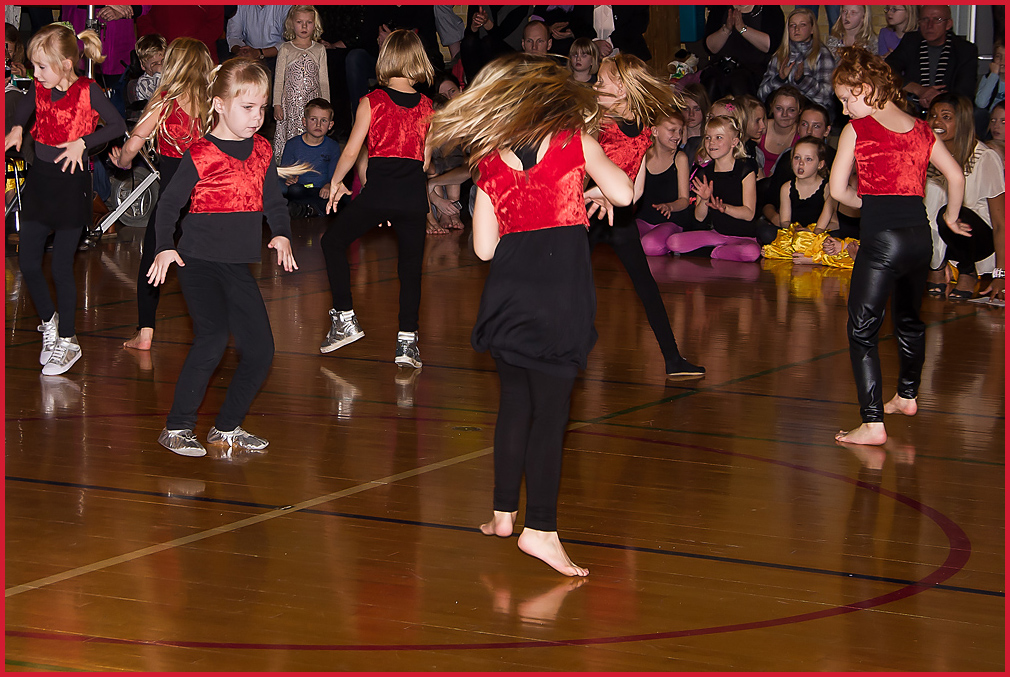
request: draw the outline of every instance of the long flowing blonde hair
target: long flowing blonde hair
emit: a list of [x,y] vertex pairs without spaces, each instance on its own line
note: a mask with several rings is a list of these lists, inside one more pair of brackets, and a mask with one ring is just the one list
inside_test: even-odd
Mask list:
[[209,78],[214,65],[206,45],[197,39],[181,37],[172,41],[167,47],[162,75],[159,85],[146,107],[141,120],[152,114],[157,114],[156,134],[160,143],[167,143],[179,152],[196,140],[192,138],[174,139],[168,131],[165,121],[175,105],[188,109],[196,123],[194,132],[198,138],[210,131],[212,118],[211,97],[209,93]]
[[683,97],[665,80],[654,74],[647,64],[638,57],[630,54],[621,53],[617,55],[607,57],[601,62],[600,69],[611,65],[614,69],[614,76],[623,84],[626,94],[625,103],[626,113],[630,113],[636,123],[643,126],[651,126],[657,121],[685,108]]
[[786,24],[786,30],[783,34],[783,39],[776,53],[779,65],[788,63],[791,42],[788,31],[788,21],[797,15],[805,15],[811,23],[812,29],[810,50],[805,60],[807,70],[813,72],[816,68],[821,49],[821,39],[817,19],[812,10],[804,7],[798,7],[789,13]]
[[65,23],[51,23],[41,28],[29,41],[26,51],[27,59],[40,61],[44,58],[53,70],[73,80],[77,79],[72,65],[69,72],[65,71],[62,61],[68,60],[75,65],[81,60],[81,54],[76,40],[81,39],[84,46],[84,56],[96,63],[103,63],[106,57],[102,53],[102,42],[94,30],[88,29],[76,34]]
[[[877,36],[872,27],[872,19],[871,14],[872,6],[863,5],[864,15],[861,27],[852,46],[856,46],[875,50],[877,45]],[[831,30],[831,35],[844,42],[845,30],[842,24],[842,19],[840,15]]]
[[459,144],[470,151],[469,164],[472,169],[483,158],[496,150],[538,144],[551,134],[565,130],[593,132],[599,128],[600,110],[593,90],[571,79],[568,69],[547,58],[518,53],[497,58],[482,69],[469,87],[433,116],[428,138],[431,148],[449,147]]

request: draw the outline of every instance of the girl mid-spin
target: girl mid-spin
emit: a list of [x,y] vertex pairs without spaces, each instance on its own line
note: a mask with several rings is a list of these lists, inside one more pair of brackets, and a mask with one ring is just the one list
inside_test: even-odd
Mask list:
[[582,185],[588,173],[610,204],[629,205],[634,194],[631,179],[609,159],[588,132],[599,114],[592,90],[572,80],[567,70],[547,60],[518,54],[488,63],[470,87],[433,117],[430,144],[435,147],[458,143],[471,147],[471,167],[476,167],[478,188],[473,219],[474,250],[480,258],[491,262],[471,340],[475,350],[489,351],[495,360],[501,384],[501,398],[495,431],[493,519],[480,527],[483,534],[507,537],[513,533],[524,474],[527,488],[526,524],[517,542],[521,550],[568,576],[587,576],[589,570],[572,563],[557,534],[557,506],[564,437],[575,378],[595,341],[595,296]]

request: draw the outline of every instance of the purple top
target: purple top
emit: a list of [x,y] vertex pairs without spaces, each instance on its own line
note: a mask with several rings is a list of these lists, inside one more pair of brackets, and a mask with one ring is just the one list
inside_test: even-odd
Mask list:
[[901,40],[893,30],[887,27],[883,27],[878,34],[878,55],[885,56],[895,49]]
[[[107,58],[101,66],[102,72],[107,75],[120,75],[127,69],[123,62],[130,64],[130,53],[135,48],[136,36],[134,18],[119,19],[106,23],[104,34],[102,35],[103,53]],[[87,10],[84,6],[64,5],[61,8],[61,19],[70,22],[74,27],[75,32],[79,33],[85,29],[87,18]],[[147,14],[151,10],[151,5],[141,5],[141,15]]]

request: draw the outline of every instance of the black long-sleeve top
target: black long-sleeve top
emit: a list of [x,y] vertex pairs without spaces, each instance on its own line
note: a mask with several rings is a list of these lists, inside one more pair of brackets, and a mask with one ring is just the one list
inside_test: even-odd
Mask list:
[[[187,257],[225,263],[252,263],[261,261],[262,233],[262,221],[265,214],[273,236],[291,237],[290,219],[285,198],[281,194],[279,180],[273,158],[270,162],[263,183],[263,210],[255,212],[209,213],[187,213],[181,224],[182,235],[177,248],[173,241],[175,225],[193,190],[199,180],[199,174],[188,150],[184,155],[174,176],[159,198],[155,219],[157,253],[176,248],[184,262]],[[243,162],[252,154],[254,142],[252,138],[237,141],[223,140],[208,134],[208,139],[221,151]]]
[[[110,141],[120,139],[127,131],[126,124],[114,106],[97,84],[92,82],[89,87],[91,107],[105,123],[92,133],[82,137],[88,150]],[[35,112],[36,104],[36,82],[32,82],[28,93],[18,101],[14,117],[14,125],[22,127],[28,133],[27,124]],[[65,149],[35,142],[35,154],[38,159],[52,163]],[[54,88],[51,92],[52,101],[56,102],[62,99],[67,93]]]

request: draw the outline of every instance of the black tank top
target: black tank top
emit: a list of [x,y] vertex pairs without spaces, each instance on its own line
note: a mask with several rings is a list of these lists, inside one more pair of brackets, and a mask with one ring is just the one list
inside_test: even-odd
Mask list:
[[795,180],[790,182],[790,188],[789,192],[792,220],[804,226],[815,224],[820,216],[825,204],[825,188],[828,182],[822,178],[820,186],[808,199],[801,199],[796,188]]

